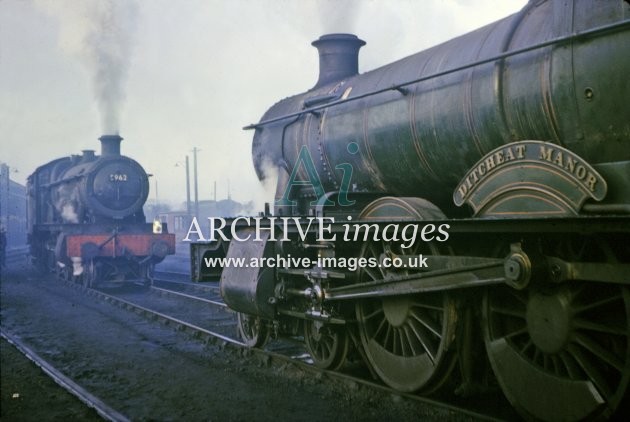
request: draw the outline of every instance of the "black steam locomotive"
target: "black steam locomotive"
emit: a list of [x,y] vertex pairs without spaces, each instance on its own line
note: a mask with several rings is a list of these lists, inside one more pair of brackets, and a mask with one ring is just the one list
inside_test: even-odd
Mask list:
[[[369,72],[358,74],[358,50],[365,42],[349,34],[327,34],[313,43],[320,53],[320,77],[314,89],[278,102],[254,125],[253,158],[260,180],[277,177],[274,215],[261,220],[238,218],[227,235],[212,225],[212,241],[192,245],[192,268],[198,280],[222,268],[208,268],[209,259],[227,249],[227,264],[221,273],[221,291],[227,304],[239,313],[240,332],[249,346],[261,346],[268,334],[302,336],[316,365],[333,369],[341,367],[350,355],[359,356],[386,383],[399,390],[432,393],[447,387],[465,395],[487,385],[490,371],[513,406],[526,417],[547,420],[607,417],[627,406],[630,377],[630,53],[630,3],[622,0],[590,1],[532,0],[518,13],[453,40]],[[263,259],[280,266],[250,265]]]
[[75,155],[54,160],[37,168],[27,181],[28,239],[31,255],[36,266],[45,271],[54,270],[63,278],[79,280],[87,287],[105,281],[131,281],[150,284],[154,265],[175,252],[175,237],[159,224],[154,228],[154,224],[146,223],[143,207],[149,192],[148,176],[140,164],[134,160],[120,154],[121,137],[117,135],[105,135],[100,138],[102,148],[100,157],[91,150],[85,150],[82,155]]

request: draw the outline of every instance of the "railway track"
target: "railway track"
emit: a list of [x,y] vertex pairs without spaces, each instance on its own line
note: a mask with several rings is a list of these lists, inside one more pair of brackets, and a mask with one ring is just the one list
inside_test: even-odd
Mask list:
[[[80,287],[88,295],[133,312],[153,321],[157,321],[193,335],[193,337],[207,341],[212,340],[217,340],[237,345],[244,346],[244,344],[235,337],[236,327],[232,313],[224,307],[218,306],[213,301],[175,291],[152,286],[148,295],[146,291],[129,290],[117,291],[108,293],[98,289],[84,289]],[[189,307],[182,307],[180,303],[169,300],[155,300],[166,298],[185,299],[198,308],[205,306],[209,308],[205,311],[213,314],[214,324],[204,324],[203,318],[194,317],[197,312]]]
[[155,278],[151,291],[167,295],[179,296],[190,300],[203,302],[212,305],[227,309],[227,305],[222,301],[218,284],[213,283],[208,285],[188,282],[174,281],[162,278]]
[[160,270],[156,269],[154,272],[154,279],[167,282],[174,282],[176,281],[181,282],[185,282],[189,284],[191,280],[190,273],[181,271],[165,270]]
[[[353,386],[360,386],[409,400],[444,409],[457,414],[479,420],[514,420],[519,418],[503,398],[487,397],[468,399],[457,399],[455,404],[449,400],[435,399],[399,392],[369,378],[369,372],[353,370],[348,373],[320,369],[313,365],[311,359],[299,339],[284,339],[268,342],[264,349],[250,349],[239,339],[238,335],[236,314],[227,307],[220,297],[218,283],[201,284],[169,279],[163,273],[155,279],[149,291],[138,288],[98,289],[87,289],[72,283],[66,284],[83,291],[87,295],[119,307],[186,333],[196,340],[218,344],[223,347],[232,347],[246,355],[254,355],[262,362],[280,367],[291,365],[318,378],[326,378]],[[492,410],[483,409],[483,403],[492,406]]]
[[27,358],[37,366],[53,380],[57,384],[65,390],[76,397],[87,406],[95,410],[99,416],[106,420],[114,422],[129,422],[128,418],[109,406],[100,399],[82,387],[73,380],[65,375],[58,369],[45,360],[25,344],[18,338],[3,329],[0,332],[0,336],[13,346]]

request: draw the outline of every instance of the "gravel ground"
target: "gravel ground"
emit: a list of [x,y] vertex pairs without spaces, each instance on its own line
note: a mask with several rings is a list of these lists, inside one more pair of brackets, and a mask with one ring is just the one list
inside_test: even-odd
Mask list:
[[177,237],[176,248],[176,254],[167,256],[163,261],[156,266],[156,271],[170,271],[190,274],[190,242],[183,242]]
[[60,387],[38,367],[8,342],[3,339],[0,342],[0,419],[4,421],[23,421],[66,420],[99,421],[102,419],[93,411],[75,397]]
[[[192,340],[186,335],[106,303],[97,301],[52,281],[43,281],[32,274],[20,273],[3,277],[0,287],[0,312],[2,328],[19,338],[46,360],[113,408],[134,420],[294,420],[298,421],[325,420],[466,420],[442,409],[438,409],[358,386],[316,378],[291,365],[276,366],[251,354],[216,344],[203,344]],[[5,353],[11,350],[2,345],[2,420],[53,420],[84,419],[87,409],[68,414],[69,405],[54,406],[48,399],[60,395],[55,383],[40,392],[35,387],[44,385],[36,376],[22,372],[18,360],[5,360]],[[5,405],[5,395],[12,394],[19,379],[32,380],[31,386],[24,390],[26,399]]]

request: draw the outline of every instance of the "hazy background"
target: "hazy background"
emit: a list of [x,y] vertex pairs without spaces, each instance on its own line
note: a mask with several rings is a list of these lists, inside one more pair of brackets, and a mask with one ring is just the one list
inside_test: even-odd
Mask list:
[[262,191],[251,164],[251,133],[241,127],[259,120],[264,111],[276,101],[311,88],[317,80],[318,66],[317,51],[309,44],[326,32],[351,32],[368,42],[359,55],[359,69],[361,73],[447,40],[518,11],[527,1],[523,0],[153,0],[0,0],[0,160],[12,167],[12,179],[22,184],[40,164],[90,148],[100,151],[99,135],[118,132],[123,138],[121,152],[139,161],[152,177],[150,199],[155,200],[156,181],[160,199],[179,209],[185,198],[185,155],[190,155],[192,179],[192,147],[198,147],[199,199],[212,199],[215,180],[218,199],[227,198],[228,180],[233,200],[262,202]]

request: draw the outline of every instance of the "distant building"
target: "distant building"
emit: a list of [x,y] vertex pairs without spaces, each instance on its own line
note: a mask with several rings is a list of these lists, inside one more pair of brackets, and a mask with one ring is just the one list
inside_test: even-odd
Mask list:
[[7,249],[25,246],[27,241],[26,206],[26,187],[14,181],[10,180],[10,167],[4,163],[0,163],[0,225],[6,232]]
[[[191,219],[185,212],[177,211],[170,211],[168,212],[164,212],[159,214],[159,219],[163,224],[166,223],[169,232],[177,234],[186,233],[190,225]],[[178,241],[181,236],[177,236]]]
[[[252,215],[253,209],[253,203],[249,202],[244,204],[230,199],[218,200],[220,201],[208,200],[203,200],[199,201],[199,214],[198,219],[201,225],[209,217],[234,217],[244,215]],[[189,230],[193,215],[189,215],[184,211],[167,211],[159,213],[159,218],[162,223],[167,223],[168,231],[176,234],[179,241],[184,237]],[[183,234],[183,236],[178,235]]]
[[251,215],[253,204],[250,203],[242,204],[231,199],[218,200],[220,201],[206,200],[199,201],[199,219],[204,219],[208,217],[233,217],[241,215]]

